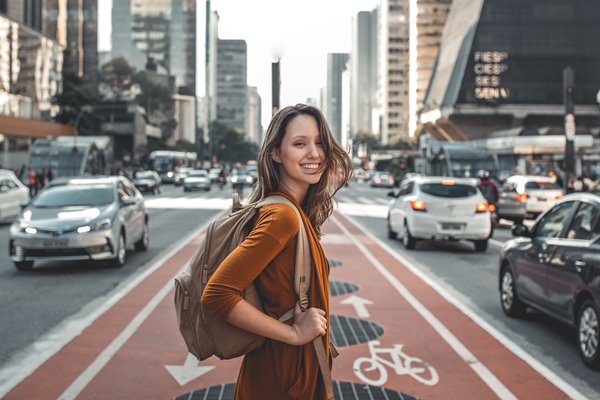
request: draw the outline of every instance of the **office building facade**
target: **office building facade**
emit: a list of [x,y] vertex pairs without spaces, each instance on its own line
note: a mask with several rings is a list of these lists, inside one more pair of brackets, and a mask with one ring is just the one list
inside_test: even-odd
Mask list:
[[143,1],[120,0],[113,1],[112,18],[113,23],[112,34],[112,58],[125,57],[137,70],[144,70],[148,64],[152,64],[158,73],[174,76],[177,88],[180,93],[188,95],[195,95],[196,87],[196,64],[195,60],[196,42],[196,0],[161,0]]
[[329,53],[327,56],[327,76],[325,94],[325,115],[332,133],[338,142],[341,142],[343,132],[342,117],[343,95],[342,74],[347,69],[349,57],[349,53]]
[[558,131],[564,133],[563,71],[568,65],[575,70],[574,102],[578,134],[585,129],[592,130],[600,125],[600,113],[596,98],[600,85],[600,48],[598,44],[600,29],[597,18],[600,13],[600,3],[594,0],[574,0],[566,2],[549,2],[542,0],[530,0],[526,2],[515,0],[453,0],[441,44],[439,57],[425,98],[421,121],[429,133],[442,140],[461,140],[487,137],[494,132],[511,129],[521,130],[525,128],[534,133]]
[[361,11],[352,19],[352,48],[350,58],[350,137],[360,132],[379,133],[378,119],[373,111],[377,109],[376,89],[377,81],[377,64],[378,58],[377,49],[377,10],[371,11]]
[[406,141],[409,137],[409,127],[408,123],[409,107],[409,0],[382,0],[378,22],[379,67],[378,78],[378,102],[381,113],[381,134],[380,138],[382,144],[391,144],[401,141]]
[[247,46],[245,40],[226,40],[218,39],[217,43],[216,88],[216,120],[221,123],[244,134],[248,132],[247,121],[248,100],[247,89]]

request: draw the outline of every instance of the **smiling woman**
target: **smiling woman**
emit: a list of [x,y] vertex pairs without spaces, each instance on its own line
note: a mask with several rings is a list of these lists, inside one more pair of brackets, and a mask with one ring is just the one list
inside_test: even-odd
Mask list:
[[[245,356],[236,385],[235,399],[279,399],[283,398],[322,399],[333,398],[330,369],[331,357],[329,338],[329,309],[328,264],[319,240],[322,225],[332,212],[332,198],[352,173],[352,163],[348,156],[334,139],[321,112],[313,107],[299,104],[284,108],[273,117],[266,134],[257,162],[258,181],[249,202],[256,203],[272,195],[284,197],[294,204],[299,212],[308,237],[312,254],[309,263],[311,271],[307,298],[296,304],[298,297],[294,286],[296,242],[300,227],[298,218],[290,206],[283,204],[272,204],[261,207],[252,229],[246,238],[223,262],[209,281],[202,298],[202,305],[213,314],[240,328],[262,336],[267,339],[262,347]],[[239,296],[253,281],[265,308],[265,313],[260,312]],[[294,319],[282,322],[278,319],[289,310],[295,308]]]

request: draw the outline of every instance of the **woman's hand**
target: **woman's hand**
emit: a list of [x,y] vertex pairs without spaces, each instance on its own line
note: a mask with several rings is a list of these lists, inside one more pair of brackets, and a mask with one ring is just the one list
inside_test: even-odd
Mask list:
[[317,308],[309,308],[306,312],[302,312],[298,302],[295,307],[294,318],[294,322],[291,327],[292,333],[292,338],[289,344],[300,346],[300,345],[304,345],[314,340],[316,337],[326,335],[327,321],[325,317],[325,311]]

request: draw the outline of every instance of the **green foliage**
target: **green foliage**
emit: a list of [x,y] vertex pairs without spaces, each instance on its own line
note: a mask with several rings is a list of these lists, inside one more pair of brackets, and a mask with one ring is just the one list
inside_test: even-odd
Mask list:
[[78,75],[71,72],[64,72],[63,77],[63,91],[55,99],[60,108],[60,111],[55,118],[56,122],[67,124],[77,124],[78,132],[84,134],[95,134],[99,131],[102,121],[100,117],[93,113],[82,111],[82,107],[86,105],[98,104],[101,100],[96,83],[91,81],[83,81]]
[[174,102],[171,91],[167,86],[154,80],[144,71],[140,71],[134,75],[134,82],[138,84],[141,92],[136,97],[136,102],[145,108],[148,115],[150,115],[154,112],[157,111],[165,113],[173,112]]
[[123,57],[112,59],[112,60],[105,64],[101,68],[101,79],[103,83],[107,84],[117,97],[130,90],[134,82],[133,78],[135,73],[135,68],[129,64],[129,62]]
[[213,151],[219,160],[231,164],[238,163],[245,163],[250,160],[255,160],[258,155],[258,145],[254,143],[250,143],[246,141],[243,134],[221,123],[214,121],[211,125],[211,134],[213,142]]

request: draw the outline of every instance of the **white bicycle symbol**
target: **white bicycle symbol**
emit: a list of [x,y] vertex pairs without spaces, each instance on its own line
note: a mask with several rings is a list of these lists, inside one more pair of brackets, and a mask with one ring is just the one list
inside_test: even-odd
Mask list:
[[[402,352],[403,345],[395,345],[391,348],[375,348],[381,344],[378,340],[368,341],[369,351],[372,357],[360,357],[355,360],[353,366],[354,372],[357,377],[368,385],[379,386],[385,384],[388,378],[387,366],[394,370],[397,375],[408,375],[423,384],[430,386],[436,385],[439,380],[437,371],[430,365],[419,358],[410,356]],[[377,371],[376,375],[372,374],[374,379],[371,379],[364,374],[370,371]],[[387,354],[391,359],[391,361],[380,356]]]

